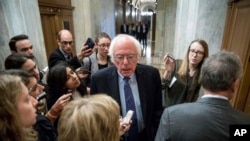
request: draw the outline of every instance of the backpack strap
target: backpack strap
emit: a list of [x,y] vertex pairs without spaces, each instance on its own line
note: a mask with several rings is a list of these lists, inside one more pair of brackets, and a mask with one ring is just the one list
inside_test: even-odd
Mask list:
[[90,58],[91,57],[88,57],[89,61],[89,68],[88,68],[91,73],[91,68],[92,62]]

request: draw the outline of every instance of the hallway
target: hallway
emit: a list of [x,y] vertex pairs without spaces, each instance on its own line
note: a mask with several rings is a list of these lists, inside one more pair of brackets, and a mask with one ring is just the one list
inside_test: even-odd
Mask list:
[[[249,0],[234,1],[222,0],[214,0],[205,2],[201,0],[192,1],[174,0],[158,0],[156,7],[149,7],[149,3],[141,4],[140,7],[135,8],[125,1],[119,0],[107,0],[103,1],[95,0],[82,1],[76,0],[37,0],[33,1],[27,0],[0,0],[0,13],[1,17],[0,32],[1,32],[0,43],[1,50],[0,55],[0,69],[4,69],[4,60],[10,53],[8,45],[9,39],[14,36],[20,34],[27,34],[31,40],[35,51],[34,54],[39,62],[39,67],[43,68],[47,66],[47,57],[56,47],[55,33],[62,28],[69,29],[74,32],[75,44],[75,52],[79,51],[84,41],[89,37],[94,37],[97,32],[103,31],[108,33],[112,38],[119,33],[120,25],[124,22],[130,23],[145,19],[145,15],[138,12],[138,8],[147,12],[152,11],[148,9],[155,10],[154,16],[150,18],[152,30],[149,35],[155,37],[148,42],[148,46],[145,55],[141,57],[139,62],[143,64],[151,65],[159,69],[160,74],[164,68],[163,61],[163,56],[168,52],[172,54],[177,58],[183,58],[186,49],[191,41],[198,38],[206,40],[209,45],[209,55],[213,54],[223,49],[229,50],[238,53],[246,69],[238,94],[233,103],[233,106],[240,110],[250,113],[250,87],[249,71],[250,67],[249,58],[249,23],[249,5]],[[151,49],[151,41],[155,45]],[[29,9],[33,9],[31,13]]]
[[149,65],[151,65],[157,68],[158,68],[158,69],[161,75],[164,69],[164,65],[163,58],[165,56],[161,56],[153,55],[151,53],[151,42],[148,38],[146,51],[142,52],[141,57],[139,61],[139,63]]

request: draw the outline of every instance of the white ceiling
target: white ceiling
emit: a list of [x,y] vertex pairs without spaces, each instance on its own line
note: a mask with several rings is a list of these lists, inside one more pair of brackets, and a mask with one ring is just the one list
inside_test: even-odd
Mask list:
[[156,1],[158,0],[127,0],[133,3],[132,4],[132,5],[137,8],[141,10],[142,11],[148,11],[148,9],[153,9],[151,10],[155,11],[157,2]]
[[140,0],[141,2],[140,10],[143,11],[148,11],[148,9],[150,9],[155,12],[156,11],[156,7],[157,3],[156,0]]
[[140,0],[138,1],[145,2],[152,2],[153,3],[157,1],[155,0]]

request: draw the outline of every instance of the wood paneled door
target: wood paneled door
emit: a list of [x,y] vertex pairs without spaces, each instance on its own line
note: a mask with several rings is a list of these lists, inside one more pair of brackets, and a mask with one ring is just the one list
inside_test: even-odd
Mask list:
[[222,49],[234,52],[239,55],[243,63],[244,72],[240,85],[239,89],[236,95],[232,101],[233,106],[237,109],[242,111],[250,115],[250,0],[229,0],[228,5],[228,10],[225,30],[223,38]]
[[[69,0],[61,0],[59,5],[58,1],[52,0],[39,0],[39,7],[42,25],[42,27],[45,43],[47,59],[49,56],[57,47],[56,37],[59,30],[60,31],[62,29],[69,29],[74,36],[73,19],[72,15],[74,7],[71,7],[71,1]],[[75,47],[73,47],[73,54],[75,54]]]

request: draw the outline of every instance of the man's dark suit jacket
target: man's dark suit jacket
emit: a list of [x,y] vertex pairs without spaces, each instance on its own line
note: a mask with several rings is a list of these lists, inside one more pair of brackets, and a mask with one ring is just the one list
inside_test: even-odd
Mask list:
[[124,25],[123,23],[120,27],[120,32],[123,34],[128,34],[129,32],[129,26],[126,24],[125,23],[126,28],[126,32],[124,26]]
[[58,47],[56,50],[52,52],[49,58],[48,62],[49,68],[53,67],[54,65],[58,64],[58,63],[63,61],[66,62],[75,69],[81,66],[80,62],[79,62],[77,57],[75,56],[69,61],[67,61],[63,54]]
[[229,141],[229,137],[230,133],[229,129],[230,125],[235,124],[250,124],[250,117],[241,112],[234,109],[233,108],[228,100],[221,99],[217,98],[207,97],[205,98],[198,99],[198,101],[193,103],[189,103],[172,106],[165,109],[162,115],[161,120],[158,131],[156,136],[155,141],[180,141],[178,140],[185,141]]
[[[159,72],[156,68],[149,66],[138,64],[135,71],[138,87],[141,106],[144,123],[145,127],[144,131],[145,133],[144,137],[147,139],[143,141],[153,141],[157,130],[160,118],[161,115],[163,110],[162,106],[162,102],[161,83]],[[91,94],[104,93],[105,93],[112,97],[117,101],[121,108],[120,94],[119,92],[118,75],[117,70],[115,66],[112,66],[107,68],[100,70],[93,75],[91,80]]]

